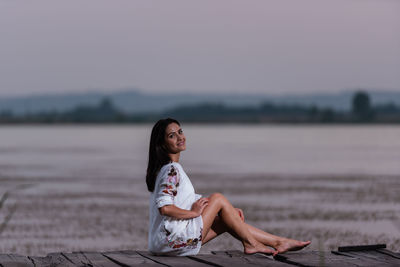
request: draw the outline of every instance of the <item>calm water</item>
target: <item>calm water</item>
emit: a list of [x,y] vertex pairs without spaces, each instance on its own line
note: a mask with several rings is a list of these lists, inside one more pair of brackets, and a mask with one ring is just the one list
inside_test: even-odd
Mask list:
[[[255,125],[183,125],[187,140],[187,150],[181,155],[181,161],[188,173],[257,173],[280,174],[384,174],[395,175],[400,174],[400,127],[396,126],[277,126]],[[132,125],[128,126],[4,126],[0,128],[0,176],[34,176],[67,177],[84,175],[88,177],[108,177],[117,175],[142,179],[146,167],[148,146],[151,125]]]

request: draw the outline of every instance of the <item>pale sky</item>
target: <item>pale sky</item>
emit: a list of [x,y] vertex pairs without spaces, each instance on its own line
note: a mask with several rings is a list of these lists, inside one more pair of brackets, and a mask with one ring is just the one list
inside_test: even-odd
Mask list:
[[123,88],[139,88],[146,92],[203,92],[262,93],[271,94],[313,92],[333,92],[357,88],[392,90],[400,91],[400,1],[392,0],[272,0],[203,0],[199,1],[181,0],[140,1],[130,0],[35,0],[1,0],[0,8],[0,96],[32,94],[47,92],[74,92],[95,89],[119,90]]

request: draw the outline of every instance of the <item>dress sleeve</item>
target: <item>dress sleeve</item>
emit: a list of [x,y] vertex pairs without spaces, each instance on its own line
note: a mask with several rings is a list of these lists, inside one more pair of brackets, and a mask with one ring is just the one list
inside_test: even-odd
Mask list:
[[160,185],[157,193],[156,200],[156,204],[158,208],[161,208],[162,206],[175,204],[174,203],[174,198],[177,194],[177,187],[179,186],[179,182],[180,178],[178,170],[176,166],[172,165],[167,167],[169,168],[161,175],[160,179]]

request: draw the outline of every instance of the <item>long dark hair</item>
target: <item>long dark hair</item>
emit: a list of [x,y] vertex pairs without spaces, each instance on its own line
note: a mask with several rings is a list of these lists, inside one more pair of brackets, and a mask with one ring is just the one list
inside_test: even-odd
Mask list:
[[171,160],[165,147],[165,132],[168,125],[172,123],[177,123],[180,127],[180,123],[176,120],[171,118],[165,118],[167,119],[162,119],[156,122],[152,129],[150,141],[148,164],[146,177],[146,181],[147,187],[150,192],[153,192],[157,175],[160,170],[162,166],[170,162]]

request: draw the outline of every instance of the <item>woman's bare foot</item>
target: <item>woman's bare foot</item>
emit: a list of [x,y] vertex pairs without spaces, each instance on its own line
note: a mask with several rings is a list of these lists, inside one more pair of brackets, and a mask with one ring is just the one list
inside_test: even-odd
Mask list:
[[277,244],[274,248],[276,249],[277,253],[283,253],[289,251],[294,251],[299,250],[307,246],[312,242],[310,241],[305,241],[307,242],[295,240],[291,239],[283,238],[280,240],[278,240]]
[[243,243],[244,247],[244,252],[245,254],[264,253],[270,255],[276,255],[278,252],[275,250],[269,248],[259,242],[253,245],[251,244],[247,244]]

